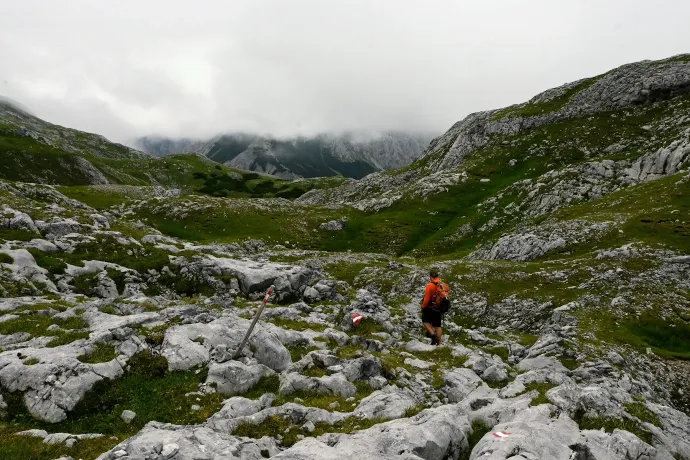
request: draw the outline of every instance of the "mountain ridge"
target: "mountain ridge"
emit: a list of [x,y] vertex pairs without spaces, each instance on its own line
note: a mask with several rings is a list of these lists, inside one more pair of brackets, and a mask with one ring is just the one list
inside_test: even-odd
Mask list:
[[164,155],[168,153],[177,153],[189,149],[207,156],[213,160],[236,168],[271,174],[284,178],[312,177],[338,175],[355,178],[360,178],[372,172],[397,168],[405,165],[419,157],[432,136],[423,134],[414,134],[398,131],[389,131],[370,136],[348,133],[339,135],[331,134],[323,134],[312,136],[301,136],[284,139],[240,133],[236,134],[219,135],[206,141],[185,139],[149,138],[139,138],[134,144],[153,154]]

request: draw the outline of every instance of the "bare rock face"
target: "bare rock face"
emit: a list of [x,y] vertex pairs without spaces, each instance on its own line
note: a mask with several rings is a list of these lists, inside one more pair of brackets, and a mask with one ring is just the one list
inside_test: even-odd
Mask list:
[[400,418],[404,416],[407,410],[414,408],[417,404],[416,399],[410,394],[410,390],[405,391],[397,388],[388,386],[381,390],[377,390],[367,397],[363,399],[354,411],[354,414],[360,416],[368,418],[382,418],[391,419]]
[[278,452],[274,441],[268,437],[260,440],[250,440],[246,438],[239,438],[212,430],[206,427],[173,427],[169,425],[152,423],[146,426],[139,434],[123,443],[114,449],[100,456],[98,460],[116,460],[124,458],[135,460],[142,460],[154,458],[188,460],[204,458],[211,460],[227,459],[230,454],[234,458],[245,460],[260,460],[264,458],[262,451],[274,454]]
[[14,352],[5,352],[0,355],[0,386],[10,392],[23,392],[26,406],[30,413],[39,419],[54,423],[65,420],[67,415],[93,386],[105,377],[114,378],[123,375],[123,369],[118,363],[114,362],[110,365],[94,365],[82,363],[76,359],[76,355],[81,353],[75,349],[61,353],[48,348],[35,355],[49,357],[46,362],[27,366]]
[[642,182],[662,178],[678,172],[684,164],[690,160],[690,129],[686,133],[686,139],[676,141],[667,147],[656,152],[645,155],[636,161],[626,172],[631,177],[635,180]]
[[457,406],[449,405],[425,411],[412,418],[396,420],[375,426],[369,429],[349,435],[329,434],[320,439],[307,439],[274,457],[281,460],[294,459],[339,459],[356,457],[364,460],[409,458],[436,459],[440,458],[457,459],[467,448],[467,434],[471,428],[467,417]]
[[[235,317],[223,317],[205,324],[194,324],[175,326],[168,329],[162,346],[162,355],[167,359],[170,370],[186,370],[207,362],[213,357],[218,362],[227,361],[237,348],[250,325],[250,321]],[[279,372],[285,370],[292,362],[288,351],[276,335],[261,326],[257,325],[249,341],[249,346],[242,350],[244,354],[252,357],[269,368]]]
[[213,256],[209,256],[199,260],[191,262],[184,258],[175,258],[174,263],[179,266],[182,276],[194,277],[207,280],[216,275],[226,275],[236,277],[239,281],[239,287],[246,296],[265,292],[271,285],[275,286],[277,299],[281,300],[291,297],[298,297],[306,288],[315,275],[312,270],[304,267],[298,267],[278,263],[262,262],[255,260],[222,258]]
[[[513,421],[499,424],[483,437],[472,452],[471,459],[483,459],[502,460],[510,458],[528,459],[533,458],[602,458],[620,460],[632,458],[658,459],[669,460],[673,457],[665,450],[657,450],[626,431],[616,430],[612,433],[606,433],[602,431],[580,431],[576,423],[567,417],[552,417],[548,406],[543,405],[520,412]],[[515,452],[521,452],[516,458]],[[531,442],[524,442],[527,438]]]
[[440,164],[432,164],[431,168],[446,169],[453,168],[474,151],[486,144],[490,135],[500,134],[516,134],[524,130],[594,113],[661,101],[690,92],[690,63],[676,61],[660,66],[650,62],[641,62],[623,66],[594,80],[575,82],[545,92],[536,96],[530,101],[517,107],[523,107],[556,99],[567,91],[584,83],[588,85],[574,95],[561,109],[551,113],[526,118],[518,116],[495,117],[501,111],[485,112],[471,115],[451,128],[448,132],[433,142],[427,150],[426,155],[447,147],[447,154]]
[[212,363],[209,368],[206,384],[214,384],[216,389],[222,395],[229,396],[246,393],[264,377],[274,374],[269,368],[263,365],[248,366],[240,362],[234,361],[223,363]]

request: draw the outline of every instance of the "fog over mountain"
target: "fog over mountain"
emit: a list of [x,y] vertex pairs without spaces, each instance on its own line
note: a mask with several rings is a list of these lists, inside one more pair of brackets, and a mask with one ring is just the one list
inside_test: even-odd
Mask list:
[[468,113],[516,104],[547,88],[601,73],[624,63],[671,56],[690,50],[690,34],[684,33],[690,13],[690,1],[660,0],[652,6],[640,0],[606,0],[509,2],[504,0],[427,2],[418,0],[326,2],[311,0],[249,2],[161,0],[108,2],[23,0],[0,2],[0,93],[20,102],[40,118],[122,142],[151,134],[174,138],[210,138],[229,129],[280,138],[357,131],[443,131]]
[[208,140],[174,139],[159,137],[142,137],[133,142],[136,147],[155,156],[165,156],[178,153],[192,152],[201,154],[219,163],[242,169],[275,175],[286,179],[340,175],[358,179],[372,172],[393,169],[404,166],[421,156],[424,150],[434,136],[430,134],[415,134],[391,131],[377,134],[353,133],[338,135],[323,134],[311,137],[278,138],[241,133],[220,135]]

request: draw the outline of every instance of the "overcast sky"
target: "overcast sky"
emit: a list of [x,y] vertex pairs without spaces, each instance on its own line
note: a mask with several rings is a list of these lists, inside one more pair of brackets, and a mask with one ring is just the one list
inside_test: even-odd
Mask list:
[[462,0],[450,1],[372,0],[0,0],[0,94],[14,99],[47,121],[103,134],[117,142],[152,133],[174,137],[207,137],[219,132],[242,131],[286,136],[350,130],[368,132],[393,129],[442,132],[469,113],[519,103],[552,86],[598,74],[631,61],[662,58],[690,51],[690,0]]

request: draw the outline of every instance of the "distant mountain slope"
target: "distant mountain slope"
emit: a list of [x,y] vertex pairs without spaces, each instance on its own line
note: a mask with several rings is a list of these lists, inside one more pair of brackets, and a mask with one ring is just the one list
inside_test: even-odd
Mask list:
[[157,157],[162,157],[174,154],[187,153],[198,153],[203,149],[205,142],[193,139],[173,139],[156,136],[144,137],[136,139],[135,146],[144,152]]
[[408,164],[419,157],[432,137],[431,135],[405,133],[401,132],[386,132],[368,139],[359,139],[352,135],[321,135],[309,138],[303,137],[283,140],[244,134],[232,134],[219,136],[207,142],[183,139],[179,140],[149,137],[138,139],[136,143],[144,151],[158,156],[185,151],[192,151],[203,154],[213,160],[236,168],[270,174],[285,178],[332,176],[337,175],[353,178],[360,178],[373,172],[397,168]]
[[149,156],[141,152],[120,144],[111,142],[102,136],[60,126],[47,122],[32,115],[12,102],[0,98],[0,133],[3,137],[30,138],[43,145],[68,153],[73,153],[85,155],[93,155],[106,158],[144,158]]
[[[122,145],[110,142],[101,136],[55,125],[35,117],[14,103],[0,99],[0,179],[66,186],[100,185],[158,186],[208,194],[220,197],[238,196],[247,197],[274,197],[295,198],[306,191],[332,182],[303,181],[295,184],[250,172],[239,171],[216,163],[199,154],[179,154],[158,158]],[[109,187],[115,192],[119,187]]]

